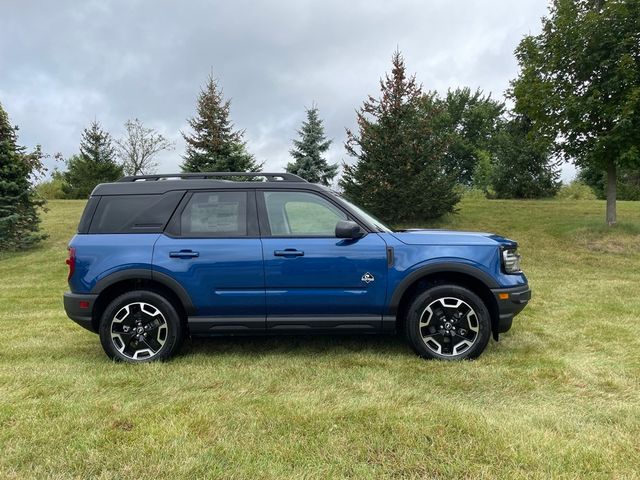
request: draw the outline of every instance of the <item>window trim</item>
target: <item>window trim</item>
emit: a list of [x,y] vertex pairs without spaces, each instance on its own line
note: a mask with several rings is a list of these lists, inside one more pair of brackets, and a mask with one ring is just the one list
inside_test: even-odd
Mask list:
[[269,222],[264,192],[291,192],[306,193],[318,196],[334,206],[340,211],[345,214],[347,220],[355,222],[366,232],[365,235],[372,232],[368,225],[364,223],[341,204],[322,192],[314,190],[301,188],[261,188],[256,190],[256,195],[259,225],[262,238],[298,238],[302,239],[323,238],[327,238],[336,239],[335,235],[302,235],[298,234],[290,235],[272,235]]
[[[214,188],[210,189],[205,189],[189,190],[180,203],[174,212],[163,233],[167,236],[173,238],[196,239],[236,239],[259,238],[260,234],[255,196],[255,192],[249,189],[235,189]],[[246,215],[246,219],[247,235],[213,235],[209,233],[184,235],[182,232],[181,219],[182,214],[194,194],[198,193],[245,193],[247,198],[246,205],[247,210]]]

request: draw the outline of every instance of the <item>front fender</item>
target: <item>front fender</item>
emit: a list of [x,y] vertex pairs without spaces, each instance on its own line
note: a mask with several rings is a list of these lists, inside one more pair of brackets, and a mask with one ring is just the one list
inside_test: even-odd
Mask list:
[[415,266],[405,272],[402,278],[392,290],[387,310],[387,315],[396,315],[403,294],[417,281],[426,276],[439,273],[459,273],[467,275],[481,282],[489,288],[497,288],[500,286],[493,277],[479,266],[471,263],[447,258],[441,259],[433,259]]

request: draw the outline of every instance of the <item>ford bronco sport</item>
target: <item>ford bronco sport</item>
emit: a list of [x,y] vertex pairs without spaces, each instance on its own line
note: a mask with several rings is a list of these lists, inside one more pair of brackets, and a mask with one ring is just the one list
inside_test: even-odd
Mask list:
[[69,248],[69,292],[64,293],[64,306],[68,317],[99,336],[105,352],[111,359],[132,362],[159,360],[173,356],[185,336],[280,333],[359,333],[404,332],[411,347],[421,357],[451,360],[474,358],[481,354],[490,339],[510,329],[513,317],[524,308],[531,295],[515,242],[493,234],[436,230],[395,231],[327,188],[286,173],[199,173],[126,177],[117,182],[98,185],[91,194]]

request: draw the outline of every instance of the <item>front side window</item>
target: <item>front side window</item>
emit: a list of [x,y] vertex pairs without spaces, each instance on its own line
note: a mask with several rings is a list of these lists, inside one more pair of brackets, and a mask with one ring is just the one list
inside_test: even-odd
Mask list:
[[346,220],[347,216],[337,207],[322,197],[311,193],[290,191],[292,192],[264,192],[264,196],[269,225],[272,236],[334,236],[336,223],[341,220]]
[[202,192],[194,193],[181,214],[181,236],[230,237],[247,235],[247,192],[232,192]]

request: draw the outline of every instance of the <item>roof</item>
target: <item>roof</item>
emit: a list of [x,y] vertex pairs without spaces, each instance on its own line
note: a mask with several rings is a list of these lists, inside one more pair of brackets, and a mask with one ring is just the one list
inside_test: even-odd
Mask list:
[[[295,175],[287,173],[275,173],[259,172],[255,173],[239,172],[203,172],[201,173],[183,173],[133,176],[124,177],[117,182],[100,184],[93,190],[92,195],[158,194],[164,193],[175,190],[196,190],[216,188],[229,189],[251,189],[276,187],[280,189],[292,189],[323,190],[322,186],[310,183]],[[248,180],[234,180],[238,177],[244,177]],[[263,181],[254,179],[262,177]],[[227,179],[230,176],[232,180]]]

